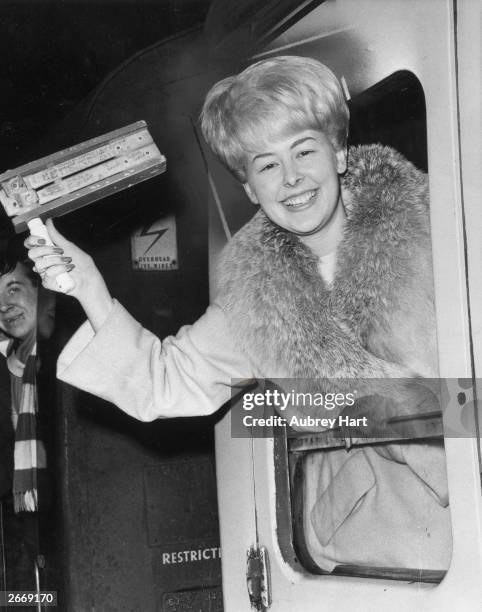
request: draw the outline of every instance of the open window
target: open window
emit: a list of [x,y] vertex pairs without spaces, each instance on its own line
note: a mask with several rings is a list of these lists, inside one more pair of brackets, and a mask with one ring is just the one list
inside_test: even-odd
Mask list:
[[[380,421],[370,424],[372,431],[353,441],[340,426],[318,433],[305,434],[283,427],[275,439],[275,475],[276,481],[278,536],[281,551],[287,563],[313,574],[328,574],[427,582],[439,582],[445,574],[451,555],[451,537],[444,450],[442,412],[430,404],[425,410],[386,421],[384,411],[370,411]],[[425,102],[422,86],[413,73],[400,70],[351,99],[350,145],[377,143],[393,147],[421,170],[427,170],[427,148]],[[353,562],[337,562],[344,557]]]

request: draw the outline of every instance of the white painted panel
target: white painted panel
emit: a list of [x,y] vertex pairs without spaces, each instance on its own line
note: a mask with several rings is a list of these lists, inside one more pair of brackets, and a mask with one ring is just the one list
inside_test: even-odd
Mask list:
[[[271,45],[262,56],[283,53],[313,56],[329,65],[339,76],[344,76],[351,92],[356,94],[399,70],[410,70],[420,79],[426,95],[428,150],[431,203],[431,216],[440,370],[442,377],[470,377],[472,372],[465,260],[464,209],[471,226],[467,228],[471,306],[479,312],[473,319],[475,362],[480,376],[482,360],[481,345],[482,315],[481,232],[480,93],[480,0],[459,1],[459,61],[464,63],[460,84],[466,102],[460,108],[472,118],[461,121],[462,141],[459,149],[454,8],[452,0],[328,0]],[[482,599],[482,513],[478,451],[476,439],[447,439],[446,448],[454,543],[452,563],[445,579],[438,586],[329,576],[308,576],[292,569],[282,559],[277,541],[273,449],[271,441],[258,439],[253,442],[257,528],[260,544],[266,546],[270,555],[273,602],[272,609],[278,612],[331,610],[344,611],[478,610]],[[244,505],[238,509],[232,502],[226,506],[221,503],[223,549],[238,557],[238,561],[223,561],[226,611],[249,610],[247,595],[238,578],[231,575],[242,554],[246,539],[233,531],[237,523],[247,528]],[[231,495],[244,496],[252,484],[243,478],[233,485],[233,480],[241,468],[233,464],[224,468],[219,480],[221,490],[229,480]],[[226,429],[218,433],[218,461],[222,463],[237,443]],[[468,69],[464,67],[470,56],[476,56]],[[463,181],[465,210],[462,206],[461,176]],[[250,460],[246,450],[238,460]],[[460,173],[460,151],[464,165]]]
[[247,588],[246,573],[247,551],[257,544],[256,521],[256,507],[254,493],[254,483],[252,445],[252,440],[247,438],[231,438],[231,416],[229,411],[216,427],[215,443],[216,447],[216,471],[218,487],[218,500],[220,524],[223,594],[225,609],[239,612],[244,609],[249,610],[249,600]]

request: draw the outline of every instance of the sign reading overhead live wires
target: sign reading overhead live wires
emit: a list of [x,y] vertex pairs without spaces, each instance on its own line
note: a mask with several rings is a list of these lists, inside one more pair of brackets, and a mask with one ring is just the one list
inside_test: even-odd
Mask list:
[[131,236],[133,269],[137,270],[147,270],[151,271],[156,270],[162,271],[178,269],[178,261],[175,217],[171,215],[158,220],[151,224],[137,229]]

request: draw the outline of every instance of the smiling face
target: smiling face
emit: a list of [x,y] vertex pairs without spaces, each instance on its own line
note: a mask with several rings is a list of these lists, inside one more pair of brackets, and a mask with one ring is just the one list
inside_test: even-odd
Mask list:
[[27,270],[21,263],[18,263],[13,271],[0,276],[0,328],[9,336],[18,339],[24,339],[36,328],[37,320],[37,289],[32,282],[28,275]]
[[335,151],[330,141],[320,130],[306,129],[287,136],[283,135],[270,139],[269,145],[261,145],[258,150],[249,153],[246,166],[247,181],[244,186],[248,195],[253,202],[260,205],[265,213],[274,223],[291,232],[300,236],[301,240],[311,246],[314,238],[321,243],[324,238],[332,242],[332,234],[339,233],[337,228],[344,219],[344,211],[340,193],[339,175],[346,170],[346,150]]

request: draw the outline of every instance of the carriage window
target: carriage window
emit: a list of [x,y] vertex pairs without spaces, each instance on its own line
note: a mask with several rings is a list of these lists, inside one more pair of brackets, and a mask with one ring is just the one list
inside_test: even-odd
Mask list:
[[[402,268],[398,282],[406,284],[406,292],[391,305],[392,327],[372,324],[360,342],[371,355],[399,363],[410,363],[411,370],[423,378],[352,381],[352,390],[336,381],[335,389],[355,393],[355,402],[345,401],[324,416],[334,419],[323,428],[320,424],[292,421],[293,427],[281,427],[274,440],[277,493],[277,515],[279,544],[285,558],[293,567],[315,574],[335,574],[438,583],[443,577],[450,562],[452,541],[446,475],[442,420],[436,378],[436,348],[434,316],[429,317],[431,330],[412,323],[422,315],[413,311],[415,288],[405,276],[421,250],[430,254],[429,221],[425,230],[415,229],[419,236],[412,245],[405,244],[416,221],[407,213],[405,226],[391,236],[374,237],[371,244],[376,251],[388,243],[388,254],[377,251],[374,257],[400,257],[394,264]],[[351,100],[350,147],[377,143],[394,149],[419,170],[427,171],[425,104],[423,90],[417,78],[409,72],[398,72]],[[406,161],[385,149],[376,149],[375,162],[384,165],[384,156],[390,155],[401,175],[391,176],[392,185],[381,197],[393,198],[395,192],[402,194],[399,206],[413,206],[412,197],[421,204],[423,196],[406,173]],[[367,214],[386,214],[372,205],[378,196],[379,181],[374,174],[371,185],[359,197],[370,203]],[[427,296],[432,294],[431,260],[424,263],[429,285],[419,289]],[[390,248],[398,239],[400,250],[396,256]],[[286,381],[272,381],[276,388],[286,388]],[[387,295],[374,295],[373,300],[385,300]],[[305,408],[297,413],[315,414]],[[325,381],[323,389],[329,391],[329,381]],[[336,270],[332,293],[336,292]],[[365,283],[374,282],[367,273]],[[342,298],[335,294],[331,302]]]

